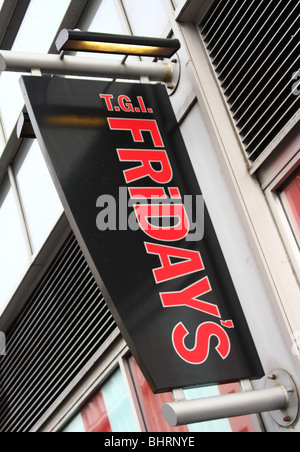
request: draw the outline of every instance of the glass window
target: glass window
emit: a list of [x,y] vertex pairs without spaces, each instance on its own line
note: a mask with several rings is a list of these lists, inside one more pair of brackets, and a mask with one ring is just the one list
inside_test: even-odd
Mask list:
[[139,401],[144,419],[146,424],[146,428],[148,432],[169,432],[178,433],[183,432],[187,433],[189,430],[187,426],[175,428],[170,427],[164,419],[162,413],[162,405],[165,403],[169,403],[173,401],[172,395],[169,393],[154,395],[139,368],[135,360],[131,357],[129,360],[129,365],[135,388]]
[[80,413],[74,417],[64,429],[63,432],[66,433],[84,433],[86,432],[85,429],[81,414]]
[[159,0],[138,0],[140,1],[132,0],[122,0],[133,32],[133,34],[141,36],[164,37],[169,21],[166,9],[163,1]]
[[[120,20],[119,14],[114,3],[110,0],[102,0],[99,5],[99,1],[87,12],[80,24],[80,29],[92,31],[97,32],[110,33],[121,34],[125,31]],[[96,6],[96,11],[94,8]]]
[[14,168],[19,192],[33,248],[35,254],[42,246],[63,212],[63,208],[61,204],[47,167],[40,149],[37,140],[27,140],[19,156]]
[[64,15],[70,4],[70,0],[52,0],[47,2],[39,0],[31,0],[27,11],[13,46],[12,50],[24,52],[43,53],[47,53],[56,35]]
[[300,167],[298,169],[280,191],[280,197],[284,208],[299,246],[300,246]]
[[0,196],[0,315],[2,314],[11,297],[24,275],[29,263],[29,255],[26,246],[25,240],[18,210],[15,200],[14,193],[7,180],[1,189]]
[[3,72],[0,78],[0,107],[2,115],[3,127],[6,139],[8,139],[17,121],[19,115],[23,107],[24,103],[23,97],[20,89],[19,84],[20,74],[16,73]]
[[[146,423],[146,427],[149,432],[237,432],[255,432],[254,427],[250,416],[243,416],[238,418],[228,419],[206,422],[175,428],[171,428],[165,421],[162,414],[162,405],[173,401],[172,395],[169,393],[154,395],[141,372],[134,359],[130,357],[129,364],[135,387],[144,418]],[[238,383],[237,385],[227,385],[199,388],[188,389],[184,390],[185,396],[187,400],[223,395],[227,393],[240,391]]]
[[136,432],[137,428],[131,408],[122,374],[119,368],[112,375],[101,388],[101,389],[83,409],[63,430],[63,432],[80,432],[82,431],[90,433],[101,432]]
[[[31,0],[25,16],[12,48],[13,51],[39,53],[47,53],[55,37],[63,17],[70,3],[70,0],[53,0],[45,2],[40,0]],[[3,73],[0,78],[0,109],[2,113],[4,130],[7,138],[9,137],[15,125],[24,103],[22,94],[19,85],[20,74],[8,73]]]
[[[256,432],[250,416],[243,416],[236,418],[207,422],[174,428],[170,427],[163,418],[162,411],[162,405],[173,401],[171,393],[167,393],[154,395],[134,359],[131,356],[128,360],[129,371],[127,376],[130,380],[129,385],[134,393],[132,398],[136,400],[137,417],[144,424],[140,426],[143,431],[158,433],[220,432]],[[81,432],[83,427],[85,432],[137,432],[121,371],[117,370],[107,381],[101,389],[71,422],[64,428],[63,432]],[[184,391],[187,400],[207,397],[218,396],[240,391],[238,383],[219,386],[188,389]]]
[[[96,32],[116,34],[124,34],[127,32],[124,28],[120,19],[119,13],[114,2],[110,0],[103,0],[99,2],[99,0],[92,4],[85,14],[78,27],[79,29],[87,31]],[[104,58],[107,59],[117,59],[121,61],[124,57],[121,55],[115,55],[95,53],[94,54],[82,52],[77,54],[82,57]]]

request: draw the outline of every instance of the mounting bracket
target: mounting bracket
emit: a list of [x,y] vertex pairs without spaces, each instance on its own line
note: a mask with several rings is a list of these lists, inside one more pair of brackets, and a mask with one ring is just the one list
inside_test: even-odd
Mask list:
[[282,427],[288,428],[296,422],[299,412],[299,401],[297,389],[295,383],[288,373],[280,369],[275,369],[268,377],[266,384],[265,389],[239,393],[188,401],[186,400],[165,404],[162,409],[165,420],[173,427],[201,422],[234,417],[258,413],[269,412],[276,423]]

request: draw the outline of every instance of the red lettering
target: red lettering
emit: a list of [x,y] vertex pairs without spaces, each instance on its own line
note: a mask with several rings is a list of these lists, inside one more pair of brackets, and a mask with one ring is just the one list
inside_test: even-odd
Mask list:
[[189,349],[184,345],[185,338],[190,334],[182,323],[178,324],[173,331],[172,337],[174,349],[183,360],[191,364],[198,365],[202,364],[207,360],[209,356],[212,338],[215,337],[218,339],[218,344],[215,349],[224,361],[228,357],[231,347],[230,341],[228,336],[222,327],[212,322],[208,322],[200,325],[197,330],[195,337],[195,345],[193,349]]
[[[192,273],[203,270],[204,266],[199,252],[184,249],[149,243],[145,243],[146,249],[148,254],[156,254],[158,255],[162,265],[161,267],[153,270],[156,283],[160,283]],[[173,263],[171,262],[171,258],[181,259],[183,262]]]
[[130,194],[131,199],[167,199],[167,196],[164,188],[162,187],[155,188],[155,187],[132,187],[128,189]]
[[[128,188],[130,195],[131,199],[142,199],[146,198],[150,200],[155,199],[168,199],[168,197],[166,193],[165,188],[161,187],[131,187],[129,188]],[[169,188],[170,197],[174,199],[175,200],[182,199],[178,188]]]
[[[153,239],[160,241],[178,241],[183,239],[189,234],[189,221],[186,213],[185,208],[182,204],[153,204],[149,205],[134,205],[135,212],[140,226],[145,233]],[[168,222],[168,226],[159,226],[155,225],[148,220],[153,219],[164,219]],[[170,225],[171,221],[176,222],[172,226]]]
[[208,277],[205,278],[190,286],[180,292],[161,293],[160,296],[164,307],[178,307],[187,306],[213,316],[220,318],[220,314],[218,306],[202,301],[198,300],[197,298],[211,292],[211,286]]
[[140,108],[142,112],[142,113],[146,113],[147,111],[145,106],[144,101],[142,97],[138,96],[137,98],[140,106]]
[[[224,361],[228,356],[231,348],[230,340],[224,328],[235,328],[232,320],[222,321],[218,306],[203,300],[203,296],[211,292],[212,288],[208,276],[181,291],[160,293],[161,302],[164,308],[187,307],[220,319],[221,325],[211,322],[202,323],[197,329],[194,338],[194,347],[189,349],[186,345],[186,339],[190,334],[182,322],[178,323],[172,333],[173,347],[180,358],[189,363],[195,365],[203,364],[208,358],[213,347]],[[178,188],[174,187],[168,187],[169,195],[164,187],[129,187],[130,198],[134,200],[133,207],[141,230],[152,239],[162,242],[173,242],[182,240],[188,235],[190,228],[189,220]],[[173,179],[173,172],[156,120],[118,118],[108,118],[108,123],[111,130],[130,132],[135,143],[144,143],[149,140],[149,133],[155,149],[117,149],[119,160],[123,162],[137,162],[135,166],[124,171],[125,180],[127,184],[148,177],[158,184],[167,184]],[[153,243],[145,242],[146,253],[158,256],[161,266],[153,269],[153,275],[157,284],[165,282],[201,271],[205,269],[200,252]],[[118,99],[119,105],[114,109],[118,111],[144,113],[153,113],[152,108],[147,110],[143,97],[137,96],[138,106],[134,107],[129,97],[122,95]],[[112,101],[113,95],[103,94],[99,97],[105,99],[107,110],[114,111]],[[157,200],[148,204],[144,200]]]
[[234,324],[232,320],[227,320],[229,321],[221,321],[222,326],[226,327],[227,328],[234,328]]
[[112,100],[114,96],[113,95],[105,94],[100,94],[100,98],[105,100],[107,108],[109,111],[113,111],[113,107],[111,102],[111,98]]
[[[126,112],[134,112],[134,109],[131,103],[131,99],[127,96],[119,96],[118,100],[119,102],[119,104],[122,110]],[[127,102],[126,104],[124,103]]]
[[[122,149],[117,150],[121,162],[141,162],[141,165],[124,171],[124,176],[127,184],[149,176],[154,181],[161,184],[168,183],[172,179],[173,175],[172,169],[166,152],[165,150],[144,150]],[[158,171],[152,167],[153,163],[160,163],[160,168]]]
[[108,118],[108,122],[111,130],[127,131],[131,131],[133,138],[134,142],[144,142],[142,132],[150,132],[155,147],[164,147],[164,143],[163,143],[157,123],[155,120],[146,120],[122,118]]

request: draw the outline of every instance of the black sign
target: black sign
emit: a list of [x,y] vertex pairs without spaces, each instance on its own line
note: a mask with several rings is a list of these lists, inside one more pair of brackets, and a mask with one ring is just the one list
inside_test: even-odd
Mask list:
[[234,381],[247,378],[261,378],[264,374],[235,290],[210,219],[202,200],[201,193],[195,176],[165,88],[161,86],[65,79],[52,77],[23,77],[21,83],[30,119],[69,220],[89,264],[112,313],[130,349],[154,392],[161,392],[183,387]]

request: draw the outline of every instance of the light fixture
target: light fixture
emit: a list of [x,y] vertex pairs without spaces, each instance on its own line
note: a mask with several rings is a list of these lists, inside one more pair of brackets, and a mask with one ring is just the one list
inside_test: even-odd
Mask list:
[[175,39],[168,39],[141,37],[126,35],[118,35],[80,31],[64,29],[59,33],[56,43],[57,51],[79,51],[112,54],[143,56],[167,58],[171,58],[181,47],[179,40]]

